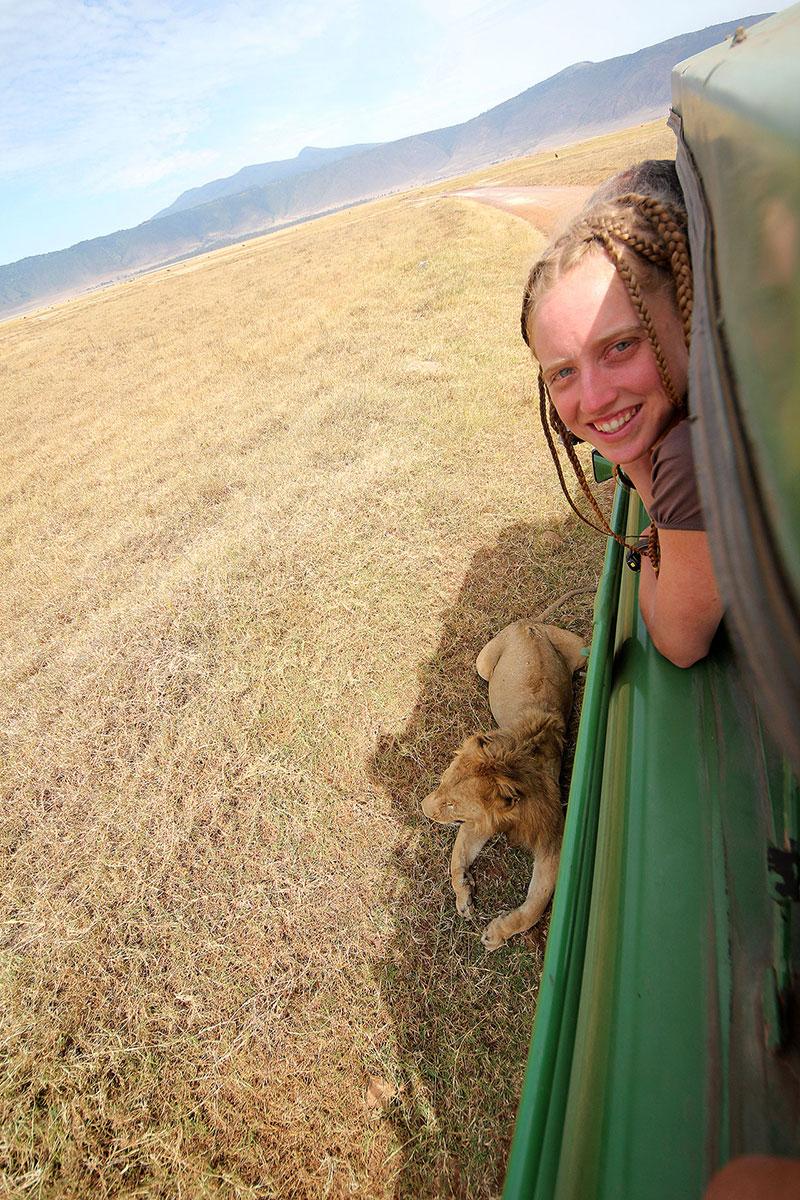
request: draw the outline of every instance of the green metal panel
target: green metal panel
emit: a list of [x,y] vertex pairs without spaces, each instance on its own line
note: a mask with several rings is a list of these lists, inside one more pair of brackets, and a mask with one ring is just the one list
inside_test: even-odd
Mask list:
[[[525,1085],[518,1113],[506,1181],[506,1196],[551,1196],[558,1167],[565,1108],[569,1086],[593,875],[604,745],[603,737],[607,720],[622,559],[621,547],[609,538],[603,572],[595,601],[593,639],[586,679],[579,735],[573,767],[573,784],[565,828],[560,874],[554,899],[542,982],[537,1006],[536,1035],[532,1042]],[[624,530],[628,511],[628,492],[617,488],[611,527]]]
[[695,291],[689,394],[697,470],[716,573],[735,640],[755,687],[763,717],[800,772],[800,490],[800,88],[797,77],[800,60],[800,4],[677,66],[673,72],[673,125],[678,135],[677,164],[687,202]]
[[[763,735],[753,703],[723,632],[707,661],[683,672],[657,654],[638,614],[637,579],[613,552],[606,564],[587,682],[588,702],[597,688],[609,701],[583,710],[564,844],[565,870],[559,878],[530,1055],[504,1195],[549,1200],[594,1200],[699,1198],[710,1175],[734,1154],[752,1152],[796,1153],[800,1142],[796,1048],[771,1054],[762,1005],[764,981],[775,979],[775,928],[782,929],[779,907],[770,895],[766,850],[783,815],[786,796],[781,756]],[[637,532],[644,517],[635,495],[630,505],[629,532]],[[789,955],[797,962],[796,928],[789,925]],[[616,608],[609,623],[604,601],[617,595]]]
[[752,27],[739,42],[732,39],[677,66],[673,74],[673,106],[682,119],[684,137],[694,157],[713,217],[717,286],[724,301],[725,338],[742,407],[753,468],[760,483],[783,562],[793,581],[795,595],[800,595],[800,406],[800,57],[800,4]]

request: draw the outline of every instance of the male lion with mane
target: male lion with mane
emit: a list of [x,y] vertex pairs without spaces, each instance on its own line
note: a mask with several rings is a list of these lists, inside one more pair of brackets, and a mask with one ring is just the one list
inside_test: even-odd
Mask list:
[[444,774],[439,787],[421,802],[424,814],[437,822],[460,824],[451,859],[451,875],[458,912],[464,917],[474,916],[472,863],[489,839],[501,832],[534,855],[534,867],[526,898],[520,906],[494,919],[483,932],[481,942],[488,951],[498,949],[508,938],[533,926],[543,914],[555,888],[564,822],[560,788],[560,770],[566,728],[573,701],[572,675],[584,663],[582,639],[558,627],[521,620],[506,627],[482,650],[475,664],[479,674],[489,682],[489,702],[499,729],[473,735],[464,742]]

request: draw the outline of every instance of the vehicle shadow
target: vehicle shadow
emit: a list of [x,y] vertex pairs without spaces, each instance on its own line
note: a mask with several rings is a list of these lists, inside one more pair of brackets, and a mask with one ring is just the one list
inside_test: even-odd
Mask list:
[[[492,916],[519,903],[530,879],[531,858],[499,839],[485,849],[475,864],[478,921],[466,922],[457,915],[448,873],[454,830],[428,821],[419,808],[465,736],[493,724],[485,685],[473,666],[480,648],[503,626],[521,617],[536,617],[563,593],[583,586],[587,593],[571,598],[547,619],[589,638],[598,557],[587,552],[587,530],[570,516],[556,532],[533,523],[515,523],[475,554],[454,603],[442,614],[442,632],[436,651],[419,665],[419,688],[414,710],[400,733],[381,732],[369,766],[372,780],[390,800],[399,828],[385,901],[394,918],[392,930],[374,966],[384,1002],[393,1015],[393,1052],[372,1065],[378,1077],[401,1065],[389,1091],[392,1099],[383,1115],[394,1123],[405,1161],[394,1192],[397,1197],[475,1197],[500,1195],[527,1054],[550,911],[535,928],[489,956],[482,948],[479,934]],[[568,741],[574,747],[579,704],[575,705]],[[565,776],[572,761],[565,754]]]

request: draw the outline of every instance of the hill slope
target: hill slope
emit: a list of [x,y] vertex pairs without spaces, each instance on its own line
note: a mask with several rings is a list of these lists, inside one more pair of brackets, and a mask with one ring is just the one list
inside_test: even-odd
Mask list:
[[[83,242],[65,250],[31,257],[0,268],[0,317],[7,317],[207,251],[383,194],[454,176],[468,170],[535,151],[542,146],[617,129],[666,114],[670,104],[670,70],[678,62],[724,40],[737,24],[750,25],[763,18],[754,15],[677,37],[634,53],[598,63],[577,63],[510,100],[462,124],[347,153],[310,170],[297,171],[285,163],[244,169],[239,175],[184,194],[162,214],[134,228]],[[263,180],[273,167],[283,168],[281,176],[261,185],[209,199],[216,191],[250,181],[258,171]]]
[[319,168],[337,160],[373,148],[374,144],[362,144],[332,149],[305,147],[295,158],[245,167],[232,176],[214,181],[182,193],[171,205],[154,215],[155,219],[201,205],[221,198],[264,186],[277,180],[287,178]]

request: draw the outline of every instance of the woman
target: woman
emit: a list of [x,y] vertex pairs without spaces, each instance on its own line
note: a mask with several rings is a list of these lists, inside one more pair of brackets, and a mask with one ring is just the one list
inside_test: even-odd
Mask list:
[[[600,451],[635,486],[652,521],[647,549],[641,549],[640,608],[657,650],[677,665],[686,668],[706,655],[723,613],[695,482],[686,398],[692,299],[692,282],[684,213],[671,194],[667,199],[636,192],[590,205],[534,266],[526,287],[522,316],[523,336],[538,360],[541,418],[563,487],[569,499],[552,430],[558,434],[583,490],[606,533],[610,531],[589,488],[573,444],[584,439]],[[626,181],[641,179],[642,171],[625,172]]]

